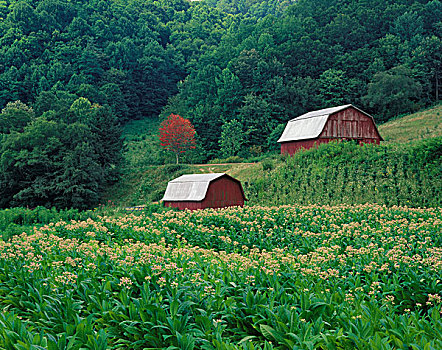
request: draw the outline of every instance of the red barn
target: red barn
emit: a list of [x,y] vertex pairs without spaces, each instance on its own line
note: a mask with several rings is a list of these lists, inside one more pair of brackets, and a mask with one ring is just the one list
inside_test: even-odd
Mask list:
[[181,176],[169,182],[163,198],[163,202],[166,207],[173,207],[181,209],[188,209],[192,210],[208,208],[221,208],[231,206],[243,206],[246,199],[240,181],[224,173],[213,173],[209,174],[194,174]]
[[360,144],[365,143],[373,143],[378,144],[383,140],[378,131],[372,116],[350,104],[341,106],[309,112],[293,119],[288,122],[283,133],[278,141],[281,145],[281,153],[291,155],[302,148],[307,149],[323,143],[327,143],[333,140],[354,140]]

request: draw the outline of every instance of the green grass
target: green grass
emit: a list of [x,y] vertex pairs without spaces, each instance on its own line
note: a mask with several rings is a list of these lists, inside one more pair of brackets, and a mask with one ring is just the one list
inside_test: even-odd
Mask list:
[[166,161],[164,152],[162,151],[157,134],[158,128],[160,123],[159,120],[146,118],[147,119],[135,120],[131,121],[124,126],[123,132],[123,136],[125,140],[124,165],[125,168],[141,168],[152,165],[161,165]]
[[379,126],[378,128],[381,135],[387,143],[407,143],[407,142],[442,136],[442,104],[440,104],[431,108],[393,120]]

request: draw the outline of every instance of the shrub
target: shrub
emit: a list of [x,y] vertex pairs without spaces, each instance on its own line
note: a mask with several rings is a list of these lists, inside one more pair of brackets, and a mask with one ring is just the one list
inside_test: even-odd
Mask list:
[[264,171],[270,171],[274,168],[274,164],[272,160],[268,159],[265,160],[261,163]]

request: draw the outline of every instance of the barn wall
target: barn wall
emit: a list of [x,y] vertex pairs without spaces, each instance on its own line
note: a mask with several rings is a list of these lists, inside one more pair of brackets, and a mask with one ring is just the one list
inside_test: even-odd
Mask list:
[[298,151],[302,149],[308,149],[316,146],[322,143],[327,143],[331,140],[327,138],[318,139],[317,137],[317,139],[307,140],[302,140],[289,142],[281,143],[281,153],[283,154],[287,154],[292,155]]
[[[373,120],[368,116],[354,108],[348,108],[330,116],[319,138],[339,138],[356,139],[366,143],[375,143],[379,144],[380,138]],[[364,141],[366,140],[371,140],[368,142]]]
[[169,201],[164,201],[163,203],[165,207],[170,207],[177,208],[181,210],[187,209],[192,210],[202,209],[203,208],[201,200],[200,202],[190,201],[175,201],[177,202]]
[[[317,139],[286,142],[281,144],[281,154],[287,154],[292,155],[298,151],[302,149],[309,149],[318,146],[319,144],[328,143],[331,141],[342,140],[342,138],[317,138]],[[371,138],[362,138],[357,140],[359,144],[378,144],[380,143],[379,139]]]
[[222,177],[218,179],[211,182],[205,198],[202,203],[203,208],[221,208],[231,206],[244,206],[244,197],[239,183],[230,179],[226,177]]

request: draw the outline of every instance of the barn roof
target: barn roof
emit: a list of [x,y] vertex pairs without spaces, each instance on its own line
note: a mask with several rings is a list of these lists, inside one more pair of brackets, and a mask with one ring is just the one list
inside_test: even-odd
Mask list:
[[363,113],[373,119],[370,115],[357,108],[350,104],[340,106],[313,111],[307,113],[290,120],[287,124],[282,135],[277,142],[297,141],[296,140],[312,139],[318,137],[321,133],[330,115],[345,109],[352,107]]
[[[202,201],[206,197],[207,191],[211,182],[221,177],[225,176],[239,183],[239,181],[224,173],[211,173],[209,174],[197,174],[183,175],[169,182],[162,200],[165,201]],[[242,185],[241,190],[242,192]]]
[[341,106],[312,111],[297,117],[289,121],[286,126],[283,133],[279,139],[278,142],[294,141],[299,140],[316,138],[320,135],[328,119],[329,115],[350,107],[352,105],[345,105]]

